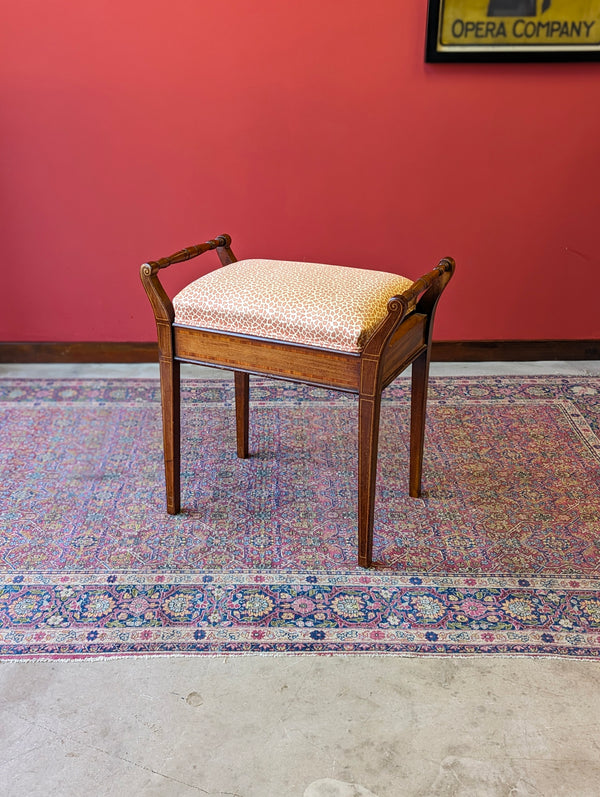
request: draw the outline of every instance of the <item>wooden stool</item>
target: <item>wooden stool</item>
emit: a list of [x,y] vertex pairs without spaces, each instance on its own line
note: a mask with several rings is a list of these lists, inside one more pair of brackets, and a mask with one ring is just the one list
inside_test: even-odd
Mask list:
[[[358,526],[358,564],[368,568],[372,563],[372,541],[381,392],[408,366],[412,365],[409,495],[420,496],[428,378],[434,313],[441,294],[454,272],[454,261],[447,257],[417,282],[389,273],[331,265],[265,260],[236,261],[228,234],[141,266],[141,278],[156,318],[160,369],[167,512],[176,515],[180,510],[180,362],[192,362],[235,371],[237,457],[248,457],[249,373],[311,384],[358,395],[358,479],[359,501]],[[171,302],[157,276],[161,269],[192,258],[216,248],[222,266],[185,287]]]

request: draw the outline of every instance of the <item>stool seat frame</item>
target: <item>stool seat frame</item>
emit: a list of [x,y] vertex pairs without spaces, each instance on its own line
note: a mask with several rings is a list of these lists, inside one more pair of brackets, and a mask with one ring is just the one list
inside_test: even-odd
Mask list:
[[389,299],[385,316],[359,352],[339,351],[217,330],[191,327],[175,323],[174,308],[158,277],[160,270],[215,249],[222,265],[238,262],[231,248],[231,236],[224,234],[212,240],[182,250],[168,257],[141,265],[141,279],[155,314],[159,355],[167,513],[180,513],[180,362],[190,362],[234,371],[236,410],[237,456],[248,458],[249,400],[249,375],[253,374],[319,386],[358,395],[358,565],[370,567],[373,561],[373,528],[381,393],[407,366],[412,365],[409,483],[409,496],[420,497],[428,382],[434,316],[438,300],[455,270],[454,259],[446,258],[403,293]]

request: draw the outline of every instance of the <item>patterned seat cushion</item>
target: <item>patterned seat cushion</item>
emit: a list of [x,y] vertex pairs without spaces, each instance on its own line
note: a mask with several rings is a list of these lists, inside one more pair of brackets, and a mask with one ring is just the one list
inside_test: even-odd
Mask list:
[[188,285],[173,299],[175,324],[226,331],[343,351],[358,352],[380,321],[386,316],[388,299],[403,292],[412,285],[412,280],[386,272],[323,264],[267,260],[245,260],[219,268]]

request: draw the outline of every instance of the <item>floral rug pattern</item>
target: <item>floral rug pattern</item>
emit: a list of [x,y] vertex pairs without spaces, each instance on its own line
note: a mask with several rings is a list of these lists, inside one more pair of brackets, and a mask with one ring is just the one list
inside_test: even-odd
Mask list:
[[235,455],[232,381],[184,381],[181,515],[165,515],[158,382],[151,380],[0,380],[0,658],[49,658],[147,654],[272,652],[553,655],[597,658],[600,654],[600,383],[599,377],[432,378],[431,382],[422,499],[407,496],[410,382],[402,377],[385,392],[382,408],[375,530],[375,569],[356,567],[356,399],[317,388],[251,378],[250,459],[241,461]]

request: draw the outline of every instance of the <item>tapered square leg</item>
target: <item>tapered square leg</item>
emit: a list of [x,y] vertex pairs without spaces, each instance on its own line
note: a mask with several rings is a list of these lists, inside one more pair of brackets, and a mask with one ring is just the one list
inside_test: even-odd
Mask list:
[[358,474],[359,488],[358,549],[358,564],[363,567],[370,567],[372,563],[373,537],[373,528],[375,497],[379,428],[380,404],[380,394],[373,396],[359,396],[359,438],[358,443],[359,453]]
[[170,358],[160,358],[160,366],[161,398],[163,429],[163,440],[167,512],[171,514],[178,514],[180,510],[180,363]]
[[422,470],[428,385],[430,357],[430,352],[429,348],[412,363],[411,414],[409,488],[409,496],[414,497],[420,497],[421,493]]
[[240,458],[247,458],[249,454],[248,442],[249,436],[249,374],[235,371],[235,378],[236,425],[237,447],[237,456]]

